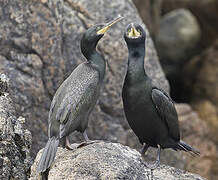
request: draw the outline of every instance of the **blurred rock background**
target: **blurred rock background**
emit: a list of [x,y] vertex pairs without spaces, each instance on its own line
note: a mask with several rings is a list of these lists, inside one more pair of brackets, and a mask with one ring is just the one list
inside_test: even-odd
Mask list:
[[[202,167],[200,174],[210,179],[218,179],[217,158],[218,154],[217,150],[218,140],[218,60],[218,0],[163,0],[133,0],[136,6],[140,15],[145,23],[148,24],[148,28],[152,35],[158,53],[159,59],[166,76],[169,81],[171,89],[170,93],[174,101],[178,103],[188,103],[198,115],[201,120],[193,128],[198,129],[199,135],[201,134],[203,138],[198,143],[207,148],[204,160],[197,165]],[[215,144],[214,148],[206,147],[202,140],[207,137],[210,142],[207,146],[211,143]],[[196,120],[196,117],[192,117],[190,123]],[[195,167],[186,166],[189,170]],[[150,11],[145,10],[149,7]],[[201,128],[205,126],[206,128]]]
[[[178,103],[176,107],[179,115],[182,136],[185,141],[201,151],[201,156],[196,158],[190,156],[189,154],[167,150],[163,152],[161,162],[182,169],[191,171],[209,179],[218,179],[217,149],[218,141],[218,82],[217,77],[218,69],[218,1],[214,0],[160,0],[132,0],[104,0],[31,0],[27,1],[13,0],[0,0],[0,73],[4,73],[10,80],[10,89],[4,83],[0,83],[0,97],[6,88],[15,107],[17,117],[21,116],[25,118],[25,125],[32,133],[32,145],[31,154],[34,159],[39,150],[44,146],[47,140],[47,118],[51,100],[57,88],[78,64],[84,61],[84,57],[81,55],[79,47],[81,35],[90,25],[101,22],[108,22],[119,14],[127,17],[108,32],[99,45],[99,49],[104,55],[108,63],[104,86],[98,103],[90,118],[88,133],[92,139],[101,139],[122,143],[138,150],[141,148],[137,138],[129,128],[123,113],[121,97],[121,89],[126,69],[127,49],[122,37],[123,30],[128,23],[132,22],[145,23],[150,35],[147,39],[147,55],[145,59],[145,69],[154,80],[156,84],[169,92],[169,83],[172,99]],[[80,134],[74,133],[72,137],[72,142],[83,140]],[[4,177],[17,177],[10,170]],[[29,173],[26,167],[29,167],[30,161],[28,155],[28,163],[24,163],[25,171]],[[9,155],[8,159],[13,163],[13,155]],[[13,134],[13,125],[12,130],[8,135]],[[31,143],[30,139],[26,144]]]

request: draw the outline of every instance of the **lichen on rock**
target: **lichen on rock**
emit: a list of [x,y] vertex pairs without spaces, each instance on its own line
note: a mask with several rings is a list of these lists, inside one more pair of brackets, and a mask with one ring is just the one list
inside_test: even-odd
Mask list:
[[[178,180],[182,179],[189,180],[201,180],[205,179],[198,175],[192,174],[176,168],[170,167],[166,165],[162,165],[155,170],[151,170],[146,167],[140,153],[126,146],[116,143],[105,142],[101,141],[101,142],[88,145],[72,151],[62,148],[58,148],[57,155],[48,175],[48,180],[64,179],[66,180],[75,179],[80,180],[87,179],[91,180],[98,179],[104,180],[111,179],[115,180],[118,179],[125,179],[150,180],[148,179],[159,180],[163,179],[172,180]],[[38,153],[35,162],[31,169],[32,171],[31,175],[30,180],[35,180],[40,178],[40,175],[36,172],[36,168],[40,158],[42,150]]]
[[32,161],[30,155],[30,149],[32,141],[31,142],[31,133],[24,128],[24,124],[25,120],[23,117],[16,117],[16,112],[14,108],[13,102],[6,90],[9,88],[9,82],[8,78],[4,74],[0,74],[0,83],[1,87],[0,92],[0,168],[0,179],[15,179],[20,180],[27,179],[30,168]]

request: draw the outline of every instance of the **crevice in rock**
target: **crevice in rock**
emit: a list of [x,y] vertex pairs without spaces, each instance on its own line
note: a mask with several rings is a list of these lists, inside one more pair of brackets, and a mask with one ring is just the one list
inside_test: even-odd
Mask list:
[[[44,78],[44,74],[43,69],[47,69],[46,68],[47,65],[45,64],[43,59],[41,55],[35,50],[29,47],[21,47],[17,45],[11,40],[6,44],[9,45],[9,49],[12,49],[6,53],[1,53],[1,55],[5,57],[8,61],[14,62],[14,59],[11,57],[10,52],[12,50],[16,50],[16,53],[20,53],[28,55],[29,54],[33,54],[38,56],[41,61],[42,65],[41,72],[41,76],[43,84],[44,89],[46,93],[50,99],[51,101],[52,99],[52,94],[50,94],[48,88],[47,90],[46,82]],[[33,76],[29,73],[25,71],[21,68],[17,66],[16,65],[16,69],[24,74],[29,76],[31,77]]]
[[44,78],[44,74],[43,69],[47,69],[47,66],[42,57],[36,50],[32,49],[33,51],[32,55],[33,54],[34,54],[38,56],[41,61],[42,65],[41,72],[41,78],[45,92],[47,96],[48,96],[51,101],[53,97],[53,96],[49,91],[47,88],[46,84],[46,80]]
[[115,115],[115,114],[111,108],[106,106],[105,104],[99,101],[99,103],[98,104],[102,112],[112,117],[118,117],[116,116]]
[[43,69],[47,69],[46,65],[47,66],[43,61],[44,60],[40,60],[42,61],[42,65],[41,74],[42,80],[41,78],[45,92],[48,96],[51,101],[53,97],[53,96],[49,91],[47,88],[46,84],[46,80],[44,78],[44,74]]
[[[203,64],[203,61],[200,61],[196,62],[196,63],[192,73],[188,72],[190,74],[187,74],[186,70],[187,72],[186,66],[180,66],[183,68],[175,73],[177,74],[174,73],[174,75],[168,75],[167,78],[169,82],[171,89],[171,96],[175,102],[176,101],[178,103],[191,103],[191,102],[193,98],[193,87],[195,83],[196,85],[198,74],[198,70],[202,68]],[[189,83],[189,85],[187,85],[187,80]]]
[[15,133],[14,137],[13,135],[13,138],[18,150],[22,156],[22,158],[21,156],[22,160],[26,159],[26,154],[22,149],[23,145],[24,147],[25,145],[21,138],[18,134]]
[[60,34],[61,38],[60,49],[61,56],[65,59],[64,51],[65,41],[65,37],[63,27],[63,21],[65,20],[61,20],[60,25]]
[[85,17],[92,20],[93,19],[90,15],[86,9],[76,3],[72,2],[71,2],[68,0],[64,0],[62,1],[68,5],[66,6],[69,6],[72,10],[77,12],[77,16],[78,18],[81,22],[84,28],[87,29],[89,28],[89,25],[90,24],[86,23]]
[[85,8],[74,2],[72,2],[68,0],[63,0],[64,2],[68,4],[68,7],[69,5],[72,9],[73,10],[74,10],[82,14],[89,19],[93,19],[89,13]]
[[9,54],[10,53],[4,54],[5,53],[0,53],[0,55],[6,59],[7,61],[14,62],[13,58],[12,60],[11,58]]
[[90,28],[89,27],[89,24],[87,24],[84,17],[83,18],[83,14],[79,13],[77,13],[77,16],[80,20],[82,24],[85,28],[86,29]]
[[26,71],[25,71],[20,67],[16,65],[16,69],[20,72],[29,77],[32,77],[32,74]]

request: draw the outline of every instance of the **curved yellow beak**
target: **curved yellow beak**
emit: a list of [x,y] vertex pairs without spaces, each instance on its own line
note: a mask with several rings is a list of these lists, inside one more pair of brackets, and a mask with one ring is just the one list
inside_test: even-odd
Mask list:
[[120,16],[118,17],[105,25],[102,29],[98,30],[97,33],[98,35],[103,34],[113,25],[123,19],[124,18]]

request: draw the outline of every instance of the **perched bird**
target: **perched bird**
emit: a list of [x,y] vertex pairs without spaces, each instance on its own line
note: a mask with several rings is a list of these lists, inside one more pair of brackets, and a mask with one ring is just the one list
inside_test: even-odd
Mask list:
[[127,44],[129,53],[128,58],[128,67],[122,91],[122,96],[125,114],[128,122],[130,126],[139,139],[140,143],[144,145],[141,153],[144,158],[146,150],[151,146],[152,147],[158,148],[157,158],[154,164],[146,164],[148,168],[154,169],[159,165],[160,161],[160,153],[161,149],[171,148],[177,151],[178,150],[188,151],[199,156],[200,152],[184,142],[180,140],[180,135],[178,119],[177,113],[173,102],[167,93],[163,90],[159,88],[152,84],[152,80],[146,73],[144,69],[145,45],[146,33],[140,25],[132,23],[128,25],[126,30],[124,34],[124,38]]
[[90,28],[86,31],[82,37],[80,47],[81,45],[81,51],[87,60],[86,62],[80,64],[60,86],[57,90],[53,98],[50,108],[49,116],[48,121],[49,126],[48,131],[48,136],[49,138],[41,156],[37,169],[38,173],[43,173],[49,169],[55,157],[58,145],[61,141],[64,147],[71,149],[76,149],[69,142],[68,135],[75,131],[82,132],[86,142],[81,144],[86,144],[90,142],[86,133],[86,129],[88,125],[88,119],[89,115],[93,109],[99,96],[100,89],[104,78],[106,65],[105,60],[103,56],[97,52],[96,48],[98,41],[102,38],[104,34],[112,25],[116,23],[122,19],[122,17],[118,17],[118,18],[106,24],[102,24],[96,25]]

